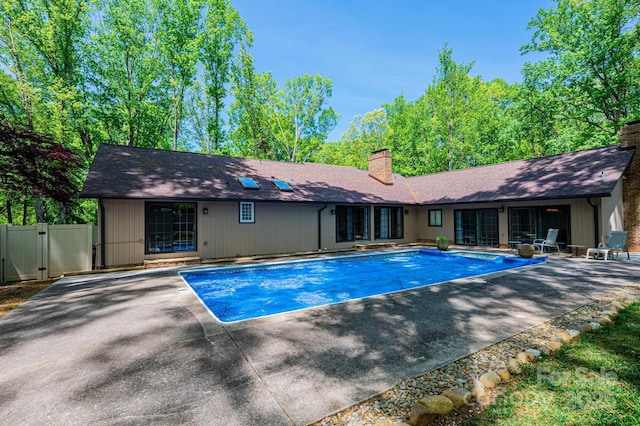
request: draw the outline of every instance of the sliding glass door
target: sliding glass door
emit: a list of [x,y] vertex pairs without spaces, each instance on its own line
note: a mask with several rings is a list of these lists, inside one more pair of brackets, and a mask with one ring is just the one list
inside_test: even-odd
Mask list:
[[554,228],[559,229],[557,241],[567,244],[571,244],[570,227],[570,206],[565,205],[555,206],[521,207],[509,209],[509,241],[530,242],[537,238],[541,239],[546,237],[549,228]]
[[498,229],[498,209],[471,209],[469,210],[455,210],[455,226],[456,232],[455,243],[462,245],[472,245],[497,247],[499,234]]

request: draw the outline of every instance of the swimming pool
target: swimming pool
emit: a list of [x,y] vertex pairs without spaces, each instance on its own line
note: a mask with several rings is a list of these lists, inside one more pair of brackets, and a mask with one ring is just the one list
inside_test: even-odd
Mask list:
[[357,299],[374,295],[385,294],[524,266],[544,262],[545,257],[526,259],[479,252],[442,252],[435,250],[412,250],[391,253],[342,256],[334,258],[309,260],[239,267],[225,267],[212,269],[180,272],[181,276],[212,314],[221,322],[233,322]]

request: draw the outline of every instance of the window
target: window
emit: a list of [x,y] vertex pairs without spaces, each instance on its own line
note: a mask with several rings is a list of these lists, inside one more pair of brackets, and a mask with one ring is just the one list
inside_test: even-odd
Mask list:
[[441,227],[442,225],[442,210],[440,209],[432,209],[434,210],[429,210],[429,226],[436,227]]
[[275,179],[271,181],[274,183],[274,184],[280,191],[291,192],[293,191],[293,188],[286,181],[282,180]]
[[259,189],[259,185],[251,178],[245,177],[240,177],[239,180],[243,187],[243,188],[248,189],[258,190]]
[[146,203],[146,253],[166,253],[182,251],[192,251],[196,250],[196,226],[195,222],[196,214],[196,203]]
[[400,207],[374,207],[374,239],[394,239],[403,238],[404,234],[403,227],[403,209]]
[[254,202],[240,202],[239,206],[240,206],[239,214],[240,216],[240,223],[255,223],[254,206]]
[[337,238],[337,242],[353,241],[358,240],[369,240],[369,207],[345,206],[336,206],[336,216]]

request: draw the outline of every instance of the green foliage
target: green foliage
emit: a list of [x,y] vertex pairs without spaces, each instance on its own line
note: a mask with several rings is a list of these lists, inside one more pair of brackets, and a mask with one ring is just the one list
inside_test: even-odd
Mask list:
[[318,162],[334,164],[354,167],[365,170],[368,166],[368,157],[373,151],[387,146],[392,130],[389,125],[386,111],[379,109],[367,113],[363,116],[356,116],[350,124],[348,129],[342,136],[340,142],[336,142],[323,144],[317,153],[313,157],[314,161]]
[[[75,175],[85,171],[100,142],[166,149],[195,149],[203,152],[289,161],[314,161],[366,168],[369,153],[384,146],[392,151],[394,172],[410,176],[595,147],[617,142],[617,130],[628,120],[640,119],[640,4],[635,0],[556,0],[553,7],[540,11],[529,22],[534,36],[521,52],[542,54],[543,59],[525,64],[522,83],[510,85],[499,79],[490,82],[472,74],[473,63],[456,63],[452,49],[445,45],[438,53],[439,62],[434,77],[417,100],[408,100],[401,96],[375,110],[354,117],[348,129],[337,142],[326,143],[327,136],[335,126],[339,114],[329,106],[333,85],[327,77],[306,75],[290,78],[280,87],[269,72],[258,73],[250,52],[254,36],[228,0],[101,0],[97,2],[85,0],[0,0],[0,117],[35,134],[46,134],[81,157]],[[95,214],[95,206],[73,201],[63,210],[53,199],[33,200],[23,192],[5,187],[1,191],[0,222],[16,209],[15,220],[34,223],[36,209],[51,221],[91,219]]]
[[233,106],[232,122],[236,127],[233,137],[236,147],[242,155],[246,155],[288,162],[302,162],[313,157],[318,151],[337,122],[338,115],[326,103],[332,94],[332,81],[319,75],[313,76],[308,74],[286,81],[283,88],[279,88],[269,73],[258,75],[254,73],[252,61],[248,59],[236,71],[236,101]]
[[636,303],[621,311],[614,324],[586,335],[578,342],[562,348],[552,356],[542,360],[533,367],[526,368],[522,377],[518,377],[509,390],[499,395],[496,401],[483,409],[481,414],[469,423],[477,426],[498,424],[511,425],[533,424],[546,425],[566,424],[579,425],[637,425],[640,421],[640,377],[638,348],[640,344],[640,304]]
[[[224,107],[233,75],[233,58],[241,52],[247,61],[247,48],[251,45],[252,36],[246,25],[237,12],[227,0],[208,0],[205,4],[204,29],[200,35],[199,42],[199,52],[203,70],[197,88],[193,93],[193,99],[191,115],[193,122],[193,128],[202,151],[208,153],[221,153],[227,141],[227,135],[225,131]],[[241,99],[243,94],[239,93]]]
[[572,140],[579,145],[594,145],[612,143],[610,138],[596,136],[596,142],[588,142],[596,131],[615,137],[620,127],[627,121],[638,118],[640,65],[638,55],[640,51],[640,28],[637,23],[640,16],[640,4],[635,0],[603,0],[599,1],[577,0],[557,0],[557,6],[547,10],[541,9],[528,25],[535,31],[531,42],[522,48],[523,53],[538,52],[545,53],[546,59],[526,65],[523,71],[526,86],[535,92],[528,94],[541,98],[531,100],[547,120],[553,121],[560,138],[566,124],[569,128],[566,132],[576,132],[580,135]]
[[167,95],[167,82],[162,75],[167,74],[160,65],[158,59],[159,53],[158,40],[152,36],[158,29],[157,14],[148,0],[132,0],[127,2],[105,1],[102,18],[94,28],[89,47],[92,53],[89,57],[89,68],[92,77],[91,83],[94,88],[92,95],[95,106],[93,114],[101,133],[101,140],[108,143],[155,148],[168,148],[170,135],[169,113],[171,102]]

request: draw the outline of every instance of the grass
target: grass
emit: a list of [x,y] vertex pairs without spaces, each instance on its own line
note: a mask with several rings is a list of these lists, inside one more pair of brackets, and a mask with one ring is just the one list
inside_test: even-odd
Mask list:
[[0,317],[4,316],[17,307],[39,292],[50,286],[55,281],[40,281],[36,282],[24,282],[10,285],[0,286]]
[[640,303],[636,303],[619,312],[613,324],[583,335],[581,341],[562,347],[559,351],[527,368],[497,399],[468,424],[478,426],[499,424],[504,425],[640,425]]

